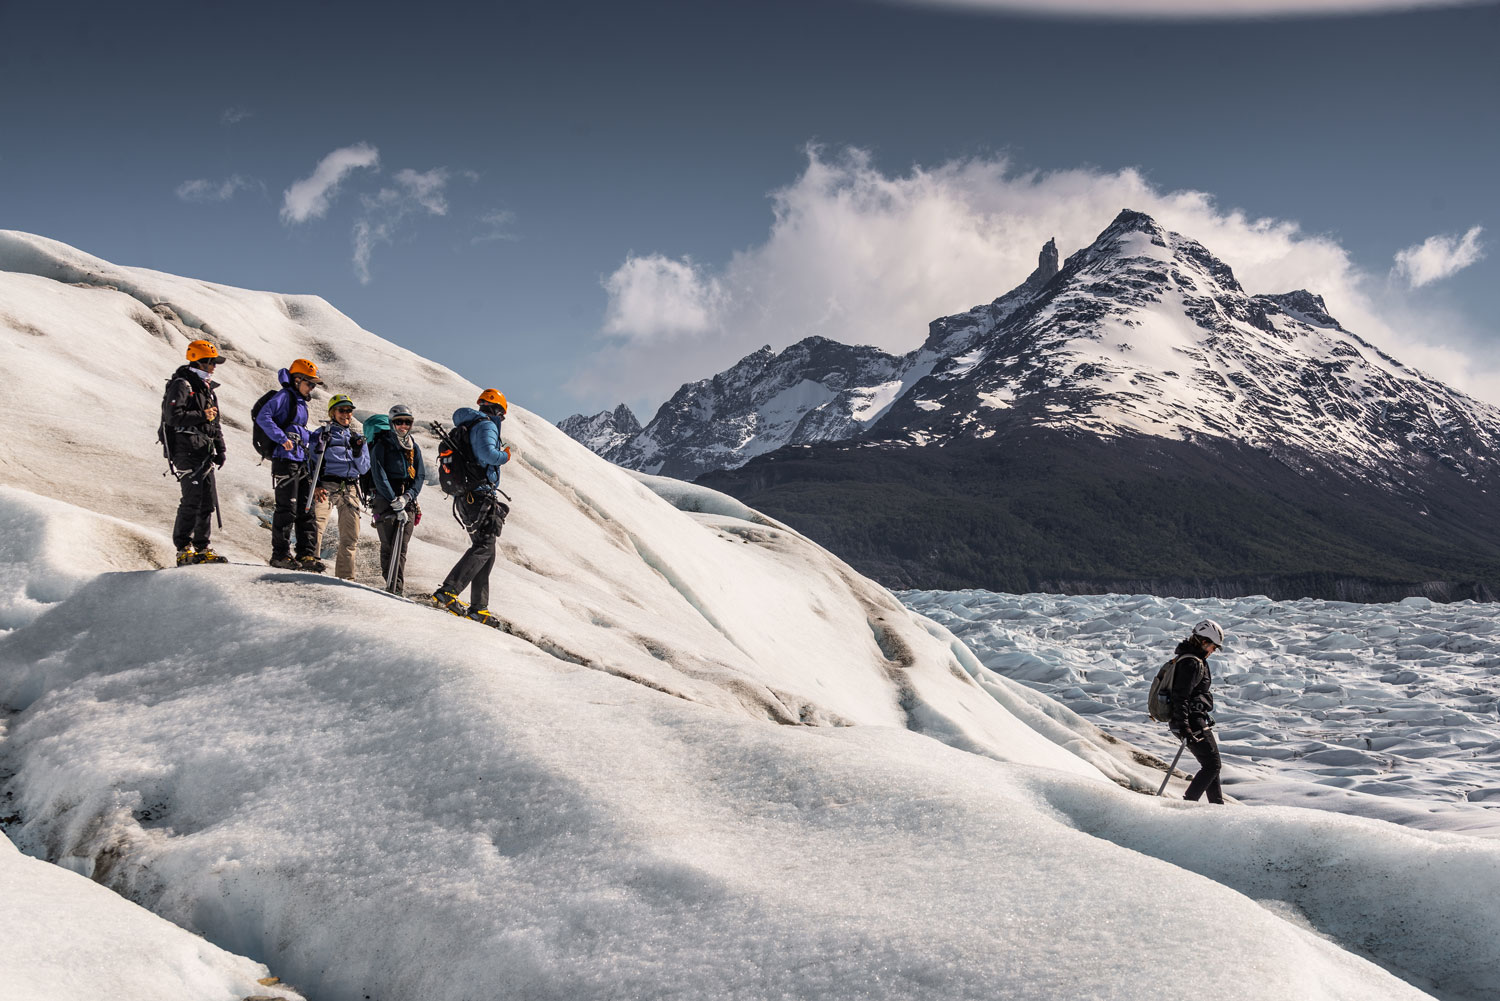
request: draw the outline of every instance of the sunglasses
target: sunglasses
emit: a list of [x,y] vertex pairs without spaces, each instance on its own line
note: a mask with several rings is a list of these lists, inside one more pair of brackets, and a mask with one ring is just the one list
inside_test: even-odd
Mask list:
[[413,420],[409,418],[399,418],[391,420],[392,426],[403,426],[401,425],[409,426],[413,424]]
[[340,406],[340,407],[335,408],[335,413],[342,414],[351,414],[355,411],[353,407]]

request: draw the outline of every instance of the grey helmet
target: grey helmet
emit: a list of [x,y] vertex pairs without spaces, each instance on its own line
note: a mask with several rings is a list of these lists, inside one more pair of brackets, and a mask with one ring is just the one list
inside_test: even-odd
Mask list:
[[412,410],[407,405],[397,403],[390,408],[387,416],[392,419],[398,417],[404,417],[413,418]]
[[1206,619],[1201,621],[1193,627],[1192,635],[1205,639],[1222,649],[1225,643],[1223,630],[1219,623],[1211,619]]

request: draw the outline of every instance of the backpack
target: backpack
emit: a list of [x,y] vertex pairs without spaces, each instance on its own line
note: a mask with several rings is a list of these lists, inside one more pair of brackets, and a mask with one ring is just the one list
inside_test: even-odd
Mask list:
[[447,495],[458,496],[467,493],[478,486],[489,482],[488,470],[475,458],[469,438],[469,431],[476,420],[442,431],[438,446],[438,480],[440,489]]
[[375,459],[373,449],[377,436],[383,432],[391,430],[389,419],[385,414],[375,414],[365,420],[362,427],[362,433],[366,441],[365,447],[369,452],[371,460],[371,468],[359,476],[358,481],[360,491],[365,498],[373,498],[376,494],[373,473]]
[[[268,391],[257,400],[251,409],[252,444],[257,454],[263,459],[270,459],[276,456],[280,446],[269,437],[255,420],[259,413],[270,400],[274,396],[283,390],[279,388]],[[285,433],[287,426],[277,424]]]
[[1148,698],[1148,713],[1151,719],[1158,722],[1170,722],[1172,717],[1171,696],[1175,675],[1175,670],[1179,662],[1184,659],[1197,659],[1188,654],[1169,659],[1160,669],[1150,687]]

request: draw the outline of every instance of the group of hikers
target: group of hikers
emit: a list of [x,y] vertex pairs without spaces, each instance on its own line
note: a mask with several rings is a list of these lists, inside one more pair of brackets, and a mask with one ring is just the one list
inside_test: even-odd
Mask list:
[[[406,549],[422,514],[418,499],[428,475],[421,447],[413,438],[414,414],[401,402],[355,426],[355,403],[343,393],[329,399],[327,422],[308,430],[308,404],[314,389],[322,384],[315,362],[299,358],[278,373],[280,388],[265,394],[252,410],[256,451],[270,459],[275,501],[270,566],[322,573],[327,567],[318,557],[322,536],[335,509],[338,514],[338,541],[334,570],[337,577],[352,580],[362,512],[368,507],[380,539],[380,554],[387,590],[403,595]],[[474,406],[457,409],[450,432],[433,423],[441,438],[438,483],[454,497],[454,512],[471,542],[442,584],[425,599],[437,607],[498,627],[489,608],[489,578],[508,508],[499,498],[499,470],[511,457],[499,434],[509,404],[497,389],[484,389]],[[213,375],[224,359],[210,341],[196,339],[187,347],[186,360],[168,382],[162,406],[161,436],[170,468],[182,486],[173,533],[177,565],[226,562],[210,548],[210,523],[218,508],[214,472],[225,464],[226,451]],[[1216,621],[1204,619],[1180,644],[1152,687],[1153,705],[1161,694],[1160,716],[1185,748],[1201,765],[1184,798],[1223,804],[1220,755],[1213,731],[1210,655],[1224,646],[1224,631]],[[459,596],[470,589],[467,607]]]
[[[271,567],[322,573],[328,568],[319,558],[323,533],[337,510],[338,534],[334,571],[337,577],[352,581],[362,515],[368,507],[380,540],[380,557],[386,590],[403,596],[407,548],[422,514],[418,499],[428,475],[422,449],[413,436],[414,414],[400,402],[356,425],[354,402],[345,394],[333,395],[327,406],[327,421],[309,430],[309,403],[314,389],[322,384],[316,363],[298,358],[278,373],[280,387],[263,395],[252,410],[252,438],[257,452],[269,461],[275,503],[271,523]],[[454,495],[454,514],[469,535],[470,545],[443,581],[425,600],[443,609],[497,628],[499,624],[488,608],[490,575],[508,508],[499,498],[499,468],[512,457],[499,432],[509,406],[503,393],[485,388],[474,405],[456,410],[451,431],[433,424],[440,437],[438,478],[443,490]],[[225,465],[226,451],[214,374],[225,358],[208,340],[193,340],[186,350],[186,362],[169,378],[163,400],[160,435],[169,469],[182,486],[173,532],[177,566],[223,563],[227,560],[210,548],[211,524],[218,511],[215,471]],[[460,596],[466,588],[470,593],[467,605]]]

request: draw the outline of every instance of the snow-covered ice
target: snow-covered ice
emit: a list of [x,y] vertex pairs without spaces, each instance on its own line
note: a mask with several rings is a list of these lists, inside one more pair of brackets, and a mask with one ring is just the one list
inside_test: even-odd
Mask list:
[[1272,601],[1262,597],[1184,601],[1152,596],[1012,595],[975,590],[960,592],[903,592],[907,605],[941,623],[962,639],[986,667],[1047,695],[1142,748],[1170,756],[1176,742],[1145,714],[1146,695],[1155,673],[1199,618],[1214,617],[1228,630],[1229,648],[1213,657],[1216,729],[1224,759],[1226,792],[1245,802],[1294,804],[1382,818],[1411,826],[1500,836],[1500,607],[1468,601],[1445,605],[1414,597],[1395,604],[1359,604],[1320,600]]
[[[1475,999],[1500,994],[1500,843],[1281,805],[1219,808],[1150,797],[1164,763],[1042,693],[987,669],[964,642],[793,531],[713,491],[616,469],[514,402],[504,432],[515,454],[503,481],[514,500],[494,581],[505,634],[454,619],[364,585],[264,567],[266,469],[253,463],[244,424],[229,427],[230,461],[220,486],[228,566],[164,570],[174,493],[151,441],[161,387],[191,333],[206,329],[232,347],[223,399],[236,420],[290,356],[318,356],[333,391],[380,410],[400,393],[425,419],[474,399],[476,385],[381,341],[321,303],[118,268],[38,237],[0,233],[0,340],[7,371],[49,375],[0,383],[5,403],[38,416],[0,441],[0,707],[0,818],[16,847],[84,874],[242,959],[209,957],[216,970],[268,969],[318,1001],[481,998],[956,998]],[[433,490],[408,578],[435,584],[463,542]],[[0,984],[40,975],[43,921],[22,919],[21,948],[1,953]],[[65,420],[82,398],[92,410],[87,429]],[[150,945],[128,951],[133,969],[158,958]]]

